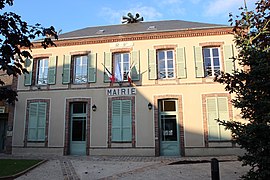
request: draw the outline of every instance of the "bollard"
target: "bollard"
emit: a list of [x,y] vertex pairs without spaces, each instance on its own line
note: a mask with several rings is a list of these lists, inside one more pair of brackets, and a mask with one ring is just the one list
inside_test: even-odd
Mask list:
[[211,161],[211,174],[212,180],[220,180],[219,169],[219,162],[216,158],[212,158]]

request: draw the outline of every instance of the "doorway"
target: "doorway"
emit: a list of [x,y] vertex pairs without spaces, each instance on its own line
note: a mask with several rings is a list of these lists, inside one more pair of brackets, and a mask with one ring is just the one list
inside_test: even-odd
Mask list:
[[74,102],[76,103],[72,103],[70,109],[70,154],[73,155],[86,155],[86,138],[87,132],[86,134],[87,118],[87,103],[79,102]]
[[177,100],[173,99],[166,99],[164,100],[159,100],[158,106],[159,112],[159,117],[160,145],[160,155],[163,156],[179,156],[180,154],[180,144],[179,127],[177,105]]
[[0,152],[4,152],[5,148],[5,142],[7,129],[8,113],[0,113]]

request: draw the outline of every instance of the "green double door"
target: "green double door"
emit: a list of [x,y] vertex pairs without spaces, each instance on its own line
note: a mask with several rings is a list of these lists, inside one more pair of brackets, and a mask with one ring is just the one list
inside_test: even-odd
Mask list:
[[160,144],[160,155],[163,156],[179,156],[180,154],[180,143],[179,128],[177,112],[177,101],[175,100],[162,100],[160,101],[159,102],[159,114]]
[[70,130],[70,154],[73,155],[86,155],[86,137],[87,113],[86,109],[87,105],[86,103],[73,103],[72,105],[71,103],[70,125],[71,123]]
[[5,148],[5,139],[6,135],[7,127],[8,114],[6,113],[0,113],[0,152],[3,152]]

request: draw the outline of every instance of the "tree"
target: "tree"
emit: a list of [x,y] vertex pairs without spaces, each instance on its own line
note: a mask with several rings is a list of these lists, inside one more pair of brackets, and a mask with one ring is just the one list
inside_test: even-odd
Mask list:
[[136,13],[135,17],[130,13],[128,13],[127,16],[122,16],[122,22],[123,24],[136,23],[143,21],[143,17],[139,17],[141,16],[137,13]]
[[[55,44],[51,38],[58,39],[58,37],[53,26],[46,28],[42,27],[40,24],[30,25],[26,22],[22,20],[20,16],[12,12],[5,12],[0,15],[0,70],[4,71],[9,75],[15,77],[24,73],[28,73],[23,64],[25,59],[32,58],[30,53],[32,45],[31,41],[38,37],[45,37],[41,43],[42,47],[46,48],[50,46],[55,46]],[[17,93],[13,90],[4,86],[4,82],[0,80],[0,101],[4,100],[10,103],[14,103],[17,98]],[[15,0],[0,0],[0,10],[2,10],[7,6],[12,6],[14,1]]]
[[232,102],[235,107],[241,110],[241,116],[245,122],[241,122],[231,121],[227,122],[219,120],[220,123],[226,126],[226,128],[232,131],[233,139],[239,144],[241,148],[245,149],[245,154],[238,159],[242,161],[244,166],[249,166],[252,168],[241,178],[253,180],[257,179],[264,180],[269,179],[270,175],[270,48],[270,2],[267,0],[259,0],[256,4],[256,9],[252,11],[248,11],[247,8],[240,8],[241,12],[240,16],[233,17],[231,14],[229,21],[232,23],[235,36],[234,41],[239,54],[233,59],[239,63],[240,69],[236,69],[233,74],[223,73],[220,77],[216,77],[215,81],[225,84],[225,89],[236,96],[232,101]]

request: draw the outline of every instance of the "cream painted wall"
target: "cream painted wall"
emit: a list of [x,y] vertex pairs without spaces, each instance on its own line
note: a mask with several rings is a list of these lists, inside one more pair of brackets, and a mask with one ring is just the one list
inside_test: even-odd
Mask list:
[[[137,90],[135,97],[136,147],[154,147],[154,111],[149,111],[147,105],[150,101],[153,105],[153,96],[170,94],[175,95],[182,95],[183,104],[183,116],[185,143],[185,147],[204,147],[202,104],[202,94],[213,93],[224,93],[224,87],[217,83],[208,84],[202,83],[202,78],[196,78],[193,46],[199,46],[199,43],[210,42],[222,42],[226,45],[233,43],[233,35],[224,35],[220,36],[215,36],[184,38],[158,39],[133,41],[133,45],[132,50],[140,50],[140,64],[141,82],[142,86],[135,86]],[[39,91],[36,87],[32,87],[34,91],[24,91],[30,88],[23,85],[23,76],[19,76],[18,87],[19,100],[16,106],[16,111],[13,141],[14,146],[22,146],[23,144],[26,101],[30,98],[50,98],[51,102],[49,137],[49,147],[64,147],[65,107],[65,101],[67,98],[84,97],[91,98],[93,103],[98,107],[96,112],[91,111],[90,118],[90,132],[91,130],[90,143],[90,147],[107,147],[108,136],[107,132],[108,128],[108,108],[107,103],[106,90],[109,86],[109,83],[103,83],[103,66],[100,64],[104,62],[104,52],[110,52],[112,43],[105,43],[103,44],[98,44],[71,46],[42,49],[33,49],[32,55],[45,54],[51,54],[58,57],[57,76],[55,85],[50,85],[50,91]],[[148,58],[147,50],[152,49],[158,45],[176,45],[179,47],[185,47],[186,53],[187,79],[161,80],[148,80]],[[97,83],[90,83],[90,87],[86,88],[86,85],[72,85],[72,89],[66,89],[68,85],[62,85],[63,55],[79,51],[90,51],[97,54]],[[237,117],[236,110],[234,110],[234,117]],[[74,89],[79,87],[87,89]],[[211,82],[212,78],[207,80]],[[42,90],[47,87],[41,87]]]

